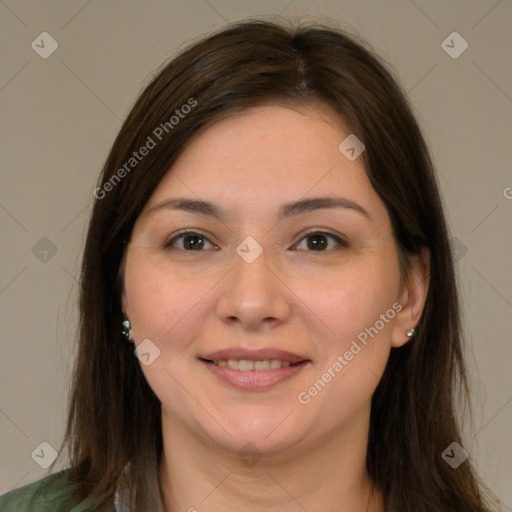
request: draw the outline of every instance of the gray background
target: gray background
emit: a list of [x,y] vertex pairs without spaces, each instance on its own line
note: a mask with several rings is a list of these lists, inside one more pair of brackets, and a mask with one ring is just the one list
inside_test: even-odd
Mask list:
[[[512,510],[511,388],[512,232],[510,224],[512,203],[511,145],[512,67],[510,63],[512,7],[510,0],[449,1],[439,0],[352,0],[292,1],[216,0],[137,1],[61,0],[45,1],[4,0],[0,2],[0,29],[3,61],[0,71],[2,178],[0,218],[3,239],[0,278],[2,333],[0,420],[0,493],[35,480],[47,473],[38,464],[51,460],[51,451],[44,441],[58,450],[62,439],[69,376],[73,361],[76,314],[77,271],[96,180],[114,138],[133,101],[159,65],[189,42],[229,22],[249,17],[281,15],[293,19],[325,21],[362,36],[389,62],[407,91],[431,149],[448,212],[464,303],[468,361],[474,400],[474,427],[469,430],[465,446],[487,483],[502,498],[505,510]],[[44,31],[58,41],[58,49],[45,60],[30,45]],[[455,59],[442,48],[449,44],[455,52],[462,48],[460,39],[441,43],[456,30],[470,46]]]

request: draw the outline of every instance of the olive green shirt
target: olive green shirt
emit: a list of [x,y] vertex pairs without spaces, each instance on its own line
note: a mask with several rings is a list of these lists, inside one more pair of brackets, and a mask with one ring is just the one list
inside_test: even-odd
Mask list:
[[0,496],[0,512],[90,512],[94,511],[109,512],[116,512],[115,500],[99,509],[92,501],[80,503],[76,495],[76,486],[69,479],[69,471],[62,471],[49,476],[35,482],[9,492]]

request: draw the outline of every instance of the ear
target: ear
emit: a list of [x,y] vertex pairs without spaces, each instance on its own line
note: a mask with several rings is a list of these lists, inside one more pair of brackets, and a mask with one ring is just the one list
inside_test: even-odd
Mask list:
[[120,265],[118,273],[118,279],[121,284],[120,289],[120,294],[121,306],[124,317],[125,318],[129,319],[128,312],[128,305],[126,289],[124,275],[125,275],[126,259],[126,249],[125,249]]
[[127,308],[125,299],[125,295],[123,294],[121,298],[121,300],[122,312],[125,319],[129,319],[128,313],[127,312]]
[[129,319],[129,311],[127,298],[125,289],[124,284],[123,284],[121,292],[121,304],[122,312],[125,318]]
[[406,280],[402,285],[397,301],[403,308],[397,313],[392,335],[392,347],[401,347],[411,339],[407,334],[410,329],[415,328],[420,319],[423,312],[428,290],[430,277],[430,252],[425,247],[420,255],[415,256],[411,261]]

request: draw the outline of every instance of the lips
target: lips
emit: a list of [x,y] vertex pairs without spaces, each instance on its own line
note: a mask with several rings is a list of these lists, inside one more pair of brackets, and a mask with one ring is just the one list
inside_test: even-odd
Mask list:
[[274,360],[288,361],[292,364],[299,363],[305,361],[309,361],[309,359],[300,355],[287,351],[269,348],[250,350],[235,348],[231,348],[206,354],[200,357],[200,359],[213,362],[214,361],[243,360],[253,361]]
[[210,372],[224,383],[236,388],[247,391],[262,391],[274,386],[283,381],[291,378],[301,372],[311,361],[301,355],[286,351],[274,349],[266,349],[248,350],[235,348],[208,353],[198,359]]

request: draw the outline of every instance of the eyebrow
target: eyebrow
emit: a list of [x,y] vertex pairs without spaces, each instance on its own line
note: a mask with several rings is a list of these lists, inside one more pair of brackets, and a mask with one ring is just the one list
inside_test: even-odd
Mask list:
[[[298,200],[298,201],[285,204],[280,208],[278,216],[279,221],[285,218],[311,212],[319,209],[336,208],[342,208],[356,211],[371,220],[370,214],[359,204],[351,200],[339,197],[325,196]],[[208,201],[182,198],[169,198],[155,205],[148,210],[148,215],[153,212],[165,209],[178,210],[184,211],[205,216],[213,216],[219,218],[225,217],[224,211],[219,207],[213,203]]]

